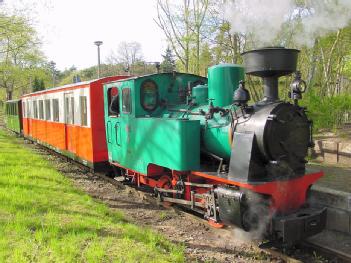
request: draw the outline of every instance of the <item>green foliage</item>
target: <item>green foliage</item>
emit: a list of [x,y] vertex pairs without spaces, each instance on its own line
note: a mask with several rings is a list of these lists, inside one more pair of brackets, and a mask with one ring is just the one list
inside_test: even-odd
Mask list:
[[209,67],[213,65],[212,58],[213,60],[210,47],[208,44],[204,44],[201,49],[200,58],[200,75],[205,76],[207,76],[207,71]]
[[18,95],[31,91],[30,83],[32,78],[36,77],[45,81],[48,79],[48,72],[45,66],[45,59],[40,49],[40,43],[36,32],[27,19],[20,16],[10,16],[0,12],[0,73],[0,88],[6,89],[7,99],[12,99],[13,94]]
[[302,100],[301,104],[307,107],[308,111],[308,115],[313,121],[315,130],[326,129],[330,130],[338,127],[344,122],[347,115],[351,113],[351,95],[349,94],[339,95],[331,97],[326,96],[321,98],[315,91],[311,91],[305,95],[303,100]]
[[34,92],[42,90],[46,89],[45,88],[44,80],[42,79],[39,80],[38,77],[35,77],[34,80],[32,87],[32,91]]
[[41,79],[40,82],[40,87],[39,85],[40,90],[44,90],[45,88],[45,84],[43,79]]
[[163,60],[161,64],[161,71],[164,72],[173,72],[171,71],[175,70],[175,63],[174,56],[170,47],[167,47],[167,48],[164,55],[163,56],[162,54]]
[[47,161],[24,147],[20,140],[9,136],[0,129],[0,165],[1,169],[0,178],[0,237],[0,262],[184,262],[183,247],[172,243],[153,231],[129,223],[120,212],[111,210],[105,205],[93,199],[83,192],[74,187],[72,182],[54,169]]

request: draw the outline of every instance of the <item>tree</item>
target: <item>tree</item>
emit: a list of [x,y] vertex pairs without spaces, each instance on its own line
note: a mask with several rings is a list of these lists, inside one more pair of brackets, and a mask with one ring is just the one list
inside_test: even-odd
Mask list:
[[163,31],[174,52],[184,68],[185,72],[189,72],[190,46],[191,39],[190,10],[190,0],[183,0],[182,5],[180,6],[170,5],[168,0],[157,0],[157,21],[155,18],[155,21],[157,24]]
[[0,88],[4,88],[6,91],[7,99],[12,99],[14,90],[22,93],[30,86],[31,80],[35,75],[45,75],[45,71],[42,67],[44,61],[44,57],[40,50],[40,44],[36,34],[36,32],[26,19],[18,16],[10,16],[0,13]]
[[133,73],[135,66],[139,63],[143,61],[143,56],[142,51],[141,44],[135,41],[129,42],[124,41],[119,44],[119,45],[117,49],[117,52],[112,51],[107,59],[107,63],[114,65],[121,64],[123,64],[125,68],[129,70]]
[[43,79],[40,80],[39,90],[45,90],[45,84]]
[[174,56],[170,47],[167,47],[166,52],[165,50],[165,55],[162,55],[163,59],[162,63],[161,64],[161,70],[164,72],[171,72],[176,69],[175,63]]
[[193,9],[192,7],[193,15],[193,20],[192,27],[193,35],[195,42],[196,59],[195,62],[195,73],[198,74],[200,73],[200,60],[201,42],[202,26],[203,28],[205,18],[207,14],[207,10],[209,5],[209,0],[193,0]]
[[37,78],[39,77],[35,77],[34,80],[32,87],[32,91],[34,92],[42,90],[46,89],[45,88],[44,80],[42,79]]
[[211,50],[210,49],[209,44],[205,43],[202,48],[201,50],[200,57],[200,75],[205,76],[207,75],[208,69],[212,64],[213,59],[212,58]]
[[35,76],[34,81],[32,87],[32,91],[35,92],[40,90],[40,82],[38,78],[36,77]]

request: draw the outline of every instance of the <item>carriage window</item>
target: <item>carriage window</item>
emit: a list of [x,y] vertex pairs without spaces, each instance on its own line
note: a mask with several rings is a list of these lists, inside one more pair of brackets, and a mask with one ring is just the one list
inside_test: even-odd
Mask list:
[[58,99],[54,99],[52,100],[53,110],[53,121],[55,122],[59,122],[59,101]]
[[143,82],[141,86],[141,104],[143,108],[147,111],[151,111],[155,110],[158,104],[158,88],[156,83],[152,80],[147,80]]
[[38,112],[37,101],[33,101],[32,104],[33,102],[33,108],[34,118],[37,119],[38,117]]
[[30,104],[29,100],[26,104],[27,110],[27,118],[30,118],[31,117],[30,108]]
[[109,114],[107,115],[112,116],[118,116],[120,113],[119,98],[118,89],[117,87],[113,87],[108,90],[108,96]]
[[44,113],[43,100],[39,100],[39,119],[43,120],[44,118]]
[[80,96],[80,108],[81,124],[83,126],[87,126],[87,97],[85,96]]
[[22,102],[22,116],[25,117],[26,117],[26,111],[25,108],[26,110],[25,106],[25,102]]
[[74,115],[75,111],[74,102],[74,97],[69,98],[71,99],[71,123],[74,124],[75,122],[75,113]]
[[126,88],[122,90],[122,109],[123,113],[130,113],[131,111],[131,101],[130,92],[130,88]]
[[66,97],[65,100],[65,113],[66,117],[65,119],[67,124],[74,124],[74,97]]
[[51,120],[51,104],[49,99],[47,100],[45,100],[45,119],[47,120]]

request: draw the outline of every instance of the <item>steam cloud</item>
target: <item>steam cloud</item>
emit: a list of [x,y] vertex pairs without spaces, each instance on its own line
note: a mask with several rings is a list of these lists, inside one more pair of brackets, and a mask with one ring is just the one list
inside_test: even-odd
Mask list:
[[282,30],[287,25],[289,29],[288,37],[292,40],[299,46],[312,46],[316,38],[337,30],[346,26],[351,20],[351,0],[306,0],[304,5],[298,5],[295,0],[227,0],[223,8],[224,12],[224,18],[230,22],[233,32],[241,33],[252,37],[255,42],[259,45],[283,44],[284,40],[282,36]]

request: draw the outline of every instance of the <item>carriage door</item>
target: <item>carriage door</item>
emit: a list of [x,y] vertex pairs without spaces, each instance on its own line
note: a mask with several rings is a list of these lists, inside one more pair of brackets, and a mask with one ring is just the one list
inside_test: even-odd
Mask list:
[[27,99],[24,103],[23,101],[23,106],[24,110],[23,117],[27,118],[26,119],[27,125],[25,133],[26,134],[30,136],[31,136],[32,131],[31,129],[30,112],[30,103],[32,103],[28,100]]
[[75,153],[75,142],[74,138],[75,132],[74,126],[75,120],[75,105],[73,93],[65,93],[64,96],[64,108],[65,128],[65,141],[66,149],[70,152]]

